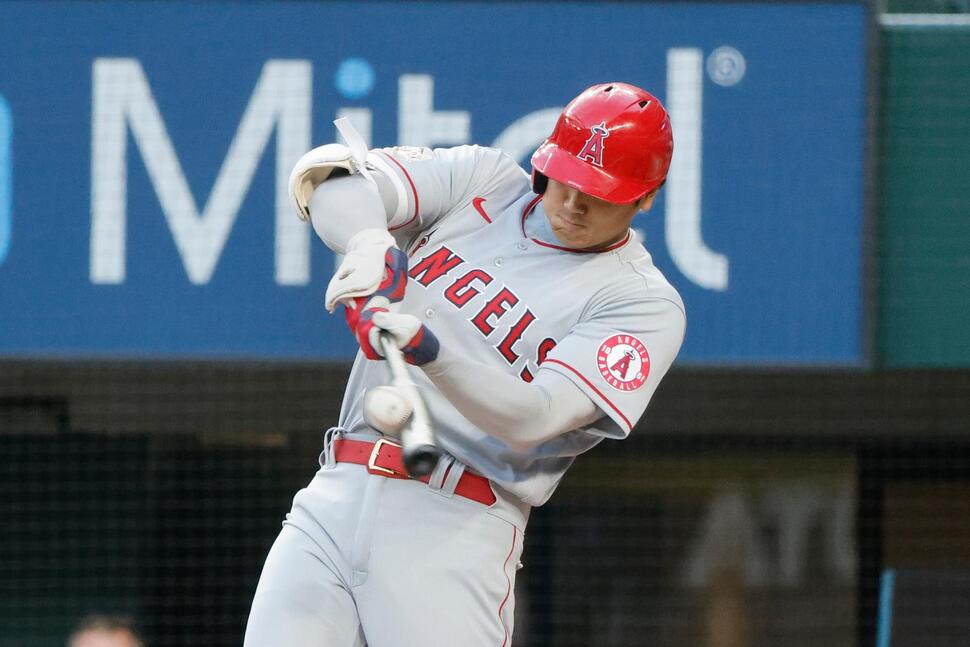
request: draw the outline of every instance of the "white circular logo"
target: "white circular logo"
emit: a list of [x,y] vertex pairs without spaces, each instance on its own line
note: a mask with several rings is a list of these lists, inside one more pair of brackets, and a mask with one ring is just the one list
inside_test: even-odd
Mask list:
[[746,71],[746,62],[744,56],[735,48],[728,46],[720,46],[709,55],[706,65],[708,74],[713,82],[724,87],[733,86],[742,80]]
[[650,360],[647,349],[639,339],[630,335],[617,334],[610,337],[601,344],[597,353],[597,365],[602,376],[610,386],[620,391],[628,392],[640,388],[646,381],[649,374]]

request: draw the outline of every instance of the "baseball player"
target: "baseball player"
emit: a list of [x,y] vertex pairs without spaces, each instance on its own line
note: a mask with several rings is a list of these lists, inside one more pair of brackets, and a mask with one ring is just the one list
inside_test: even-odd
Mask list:
[[[298,495],[268,556],[254,598],[245,640],[246,647],[314,647],[509,646],[513,629],[513,591],[529,510],[548,499],[575,457],[607,438],[622,439],[631,431],[680,348],[686,323],[683,302],[629,229],[634,215],[651,207],[668,171],[673,145],[669,117],[656,97],[630,84],[612,83],[589,87],[566,107],[550,136],[533,155],[531,177],[501,151],[475,146],[435,149],[397,147],[356,155],[350,147],[334,144],[316,148],[299,161],[290,182],[295,208],[330,248],[346,256],[328,287],[325,306],[332,311],[343,304],[347,321],[361,348],[348,381],[338,425],[327,432],[319,472]],[[400,446],[366,423],[363,402],[367,390],[390,382],[377,335],[388,330],[410,364],[411,377],[427,405],[442,455],[429,478],[409,479],[402,466]]]

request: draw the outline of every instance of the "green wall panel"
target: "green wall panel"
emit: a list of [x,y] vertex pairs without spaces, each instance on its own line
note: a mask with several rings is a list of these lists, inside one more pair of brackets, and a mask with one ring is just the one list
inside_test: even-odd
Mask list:
[[880,219],[877,251],[880,276],[878,348],[882,362],[888,366],[970,366],[970,28],[896,28],[883,31],[881,134],[881,189],[878,200]]
[[885,11],[892,13],[940,13],[945,14],[954,13],[958,14],[970,10],[970,1],[966,0],[885,0]]

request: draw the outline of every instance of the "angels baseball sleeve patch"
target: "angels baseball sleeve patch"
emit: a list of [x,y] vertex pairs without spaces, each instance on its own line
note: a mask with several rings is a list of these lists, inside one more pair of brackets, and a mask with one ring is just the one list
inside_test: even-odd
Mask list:
[[603,378],[610,386],[619,391],[627,392],[637,390],[646,383],[650,370],[650,356],[646,347],[636,336],[621,334],[617,334],[608,338],[600,344],[596,357],[597,366]]
[[554,370],[569,379],[593,400],[615,424],[616,429],[603,432],[608,437],[625,437],[642,416],[661,379],[670,367],[681,345],[685,328],[685,316],[676,303],[662,299],[631,299],[624,301],[611,301],[591,312],[586,319],[573,326],[569,333],[555,346],[540,365],[540,370]]

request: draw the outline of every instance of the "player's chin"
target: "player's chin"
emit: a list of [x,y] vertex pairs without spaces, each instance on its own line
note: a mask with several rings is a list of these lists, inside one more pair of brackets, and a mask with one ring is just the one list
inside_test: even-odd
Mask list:
[[558,241],[562,246],[573,249],[582,249],[588,245],[583,238],[568,234],[570,233],[552,229]]
[[555,225],[551,228],[558,239],[564,246],[581,249],[589,245],[588,234],[585,227],[570,225]]

